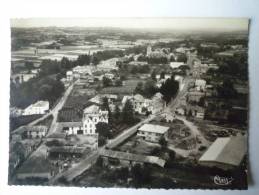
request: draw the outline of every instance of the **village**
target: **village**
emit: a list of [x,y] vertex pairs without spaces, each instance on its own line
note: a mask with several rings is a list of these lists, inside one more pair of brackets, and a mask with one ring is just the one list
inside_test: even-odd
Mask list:
[[[125,41],[112,37],[96,40],[96,45],[90,44],[83,54],[76,50],[72,53],[61,51],[63,45],[56,41],[45,42],[33,44],[29,54],[16,51],[12,53],[14,64],[26,60],[28,70],[16,70],[11,76],[12,85],[17,86],[36,80],[40,77],[54,78],[56,87],[44,94],[50,87],[50,81],[42,82],[46,86],[39,91],[43,98],[39,99],[40,95],[30,104],[23,108],[18,106],[20,102],[10,108],[10,117],[16,122],[10,134],[9,182],[14,184],[92,186],[145,187],[154,186],[156,182],[158,187],[183,187],[188,182],[199,188],[197,181],[209,179],[212,172],[229,174],[232,178],[233,169],[240,174],[246,174],[245,166],[247,151],[247,111],[248,107],[246,98],[248,94],[246,78],[241,78],[237,69],[236,75],[228,74],[228,69],[221,62],[239,61],[245,59],[247,64],[247,46],[242,42],[238,44],[230,42],[222,47],[221,43],[180,39],[169,39]],[[63,66],[62,75],[45,73],[44,65],[52,63],[53,67],[59,63]],[[53,99],[46,98],[58,91],[60,85],[65,89]],[[236,177],[233,186],[243,184]],[[204,181],[203,185],[215,185]],[[143,176],[139,176],[136,172],[143,172]],[[48,50],[57,52],[50,55]],[[192,180],[196,173],[197,180]],[[77,46],[82,42],[76,40]],[[96,50],[98,45],[102,51]],[[197,169],[204,170],[197,173]],[[102,55],[107,57],[100,59]],[[141,184],[142,179],[146,181]]]

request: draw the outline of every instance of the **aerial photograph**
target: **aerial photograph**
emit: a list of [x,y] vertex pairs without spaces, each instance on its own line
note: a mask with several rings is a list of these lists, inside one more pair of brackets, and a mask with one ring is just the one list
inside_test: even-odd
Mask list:
[[249,20],[244,18],[20,18],[10,19],[11,37],[9,137],[9,185],[28,185],[76,187],[131,188],[166,189],[247,189],[248,163],[249,86],[248,71],[248,54]]

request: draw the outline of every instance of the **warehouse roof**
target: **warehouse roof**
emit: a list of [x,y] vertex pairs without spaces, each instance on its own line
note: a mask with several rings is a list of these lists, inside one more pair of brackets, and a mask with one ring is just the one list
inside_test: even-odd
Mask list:
[[217,138],[217,139],[202,156],[199,160],[201,162],[207,161],[216,162],[237,166],[240,164],[244,157],[247,151],[247,137],[245,136],[238,135],[234,137],[221,138]]

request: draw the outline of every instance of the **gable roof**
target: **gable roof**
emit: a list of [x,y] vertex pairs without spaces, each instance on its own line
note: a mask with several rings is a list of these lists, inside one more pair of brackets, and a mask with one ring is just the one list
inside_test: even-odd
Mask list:
[[217,138],[216,140],[202,156],[199,160],[201,162],[206,161],[206,162],[210,161],[215,162],[237,166],[240,164],[244,157],[247,151],[247,136],[238,135],[234,137],[221,138]]
[[163,126],[150,124],[145,124],[138,129],[141,131],[149,132],[154,133],[156,133],[163,134],[167,132],[170,127]]
[[98,113],[100,108],[98,107],[100,106],[92,105],[84,109],[84,113],[90,113],[88,114],[94,113]]

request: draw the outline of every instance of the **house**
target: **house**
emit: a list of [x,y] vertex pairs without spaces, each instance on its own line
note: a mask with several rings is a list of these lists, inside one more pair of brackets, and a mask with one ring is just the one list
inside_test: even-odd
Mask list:
[[11,76],[11,79],[13,83],[23,83],[28,81],[33,78],[37,76],[37,74],[33,73],[18,73],[20,74],[15,74]]
[[181,106],[179,107],[177,107],[175,111],[175,113],[181,115],[185,115],[186,114],[186,110],[185,107]]
[[32,104],[26,108],[24,109],[23,114],[24,115],[29,115],[44,114],[49,110],[49,102],[47,101],[39,101],[37,102],[33,104]]
[[173,121],[175,118],[176,117],[169,113],[165,113],[163,114],[162,115],[162,116],[165,120],[168,124],[169,123],[173,122]]
[[108,111],[104,110],[101,110],[99,106],[96,105],[92,105],[84,109],[83,120],[83,134],[91,135],[95,135],[96,133],[96,124],[98,124],[100,122],[108,123]]
[[103,61],[101,61],[101,63],[97,65],[97,69],[99,70],[108,71],[114,70],[118,70],[117,64],[118,58],[113,58]]
[[48,126],[24,126],[25,130],[24,128],[24,133],[26,134],[27,138],[35,139],[40,138],[42,138],[46,136],[48,128],[46,127]]
[[170,67],[173,69],[178,68],[183,65],[185,65],[185,63],[183,62],[170,62]]
[[73,72],[71,71],[67,71],[66,74],[66,81],[69,81],[67,82],[73,81]]
[[189,93],[188,91],[187,98],[188,102],[197,102],[195,103],[199,102],[202,97],[205,97],[205,93],[200,91],[190,91]]
[[247,136],[237,135],[238,136],[219,138],[217,138],[209,148],[201,157],[198,162],[202,165],[212,167],[217,167],[226,170],[232,169],[237,167],[241,164],[247,153]]
[[151,106],[150,109],[152,114],[155,114],[162,111],[164,107],[165,103],[163,99],[162,100],[163,95],[162,94],[158,92],[159,93],[157,93],[153,96],[151,100],[152,102],[150,106]]
[[197,106],[193,106],[189,105],[186,109],[187,116],[188,115],[195,117],[199,119],[204,119],[205,115],[205,109],[203,107]]
[[182,90],[184,86],[183,81],[184,80],[183,76],[177,75],[175,75],[174,78],[174,80],[178,82],[179,84],[179,90],[181,91]]
[[104,77],[108,78],[112,80],[115,78],[115,75],[111,73],[106,73],[105,72]]
[[54,169],[51,164],[45,157],[33,156],[24,162],[21,167],[17,170],[17,174],[16,175],[17,179],[22,180],[32,178],[37,179],[41,179],[47,181],[54,175]]
[[128,100],[132,102],[133,102],[133,96],[125,95],[127,96],[123,96],[122,100],[121,104],[122,102],[122,105],[126,105],[125,104]]
[[83,128],[83,124],[80,120],[80,122],[60,122],[59,125],[60,127],[58,128],[62,129],[62,132],[64,132],[68,135],[73,135],[82,134],[84,133],[82,129]]
[[162,126],[158,125],[149,124],[145,124],[139,128],[137,132],[137,136],[142,137],[144,140],[152,142],[159,142],[160,139],[164,137],[166,140],[168,136],[168,133],[169,127]]
[[140,113],[144,112],[143,111],[143,107],[147,107],[145,105],[145,99],[142,95],[138,94],[137,94],[133,96],[133,105],[135,112]]
[[195,82],[195,86],[198,91],[204,91],[206,87],[206,81],[202,79],[196,79]]
[[48,130],[47,126],[39,125],[37,126],[22,126],[17,129],[17,133],[16,131],[13,135],[12,133],[12,141],[16,141],[26,139],[35,139],[42,138],[46,136]]

